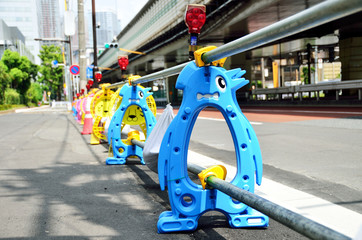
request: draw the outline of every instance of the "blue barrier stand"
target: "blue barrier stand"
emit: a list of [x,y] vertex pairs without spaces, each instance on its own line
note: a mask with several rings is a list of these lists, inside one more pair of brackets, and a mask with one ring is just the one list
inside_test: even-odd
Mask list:
[[143,128],[146,137],[149,135],[156,123],[156,119],[148,105],[146,98],[153,94],[148,91],[152,88],[144,88],[138,85],[132,86],[127,83],[122,88],[119,94],[122,98],[122,101],[119,107],[113,116],[110,123],[108,133],[108,141],[112,146],[113,157],[108,157],[106,160],[106,164],[125,164],[128,157],[135,156],[139,158],[142,164],[145,164],[143,157],[143,149],[126,141],[121,139],[121,128],[124,117],[126,117],[127,121],[140,121],[140,118],[144,118],[144,122],[141,128]]
[[76,102],[77,101],[73,101],[72,106],[73,116],[76,120],[77,116],[76,103]]
[[183,90],[183,101],[178,113],[165,134],[160,149],[158,167],[160,186],[163,191],[167,185],[172,211],[163,212],[159,217],[157,226],[159,233],[196,230],[200,216],[207,211],[216,210],[222,212],[228,219],[230,226],[235,228],[248,227],[268,227],[269,218],[261,213],[240,202],[234,200],[224,193],[215,189],[204,189],[190,180],[187,171],[187,152],[192,129],[201,110],[208,106],[217,108],[224,116],[234,141],[237,165],[237,172],[231,184],[253,193],[255,182],[260,185],[262,176],[262,159],[259,144],[252,126],[242,113],[238,105],[235,94],[236,90],[249,83],[241,77],[245,72],[240,69],[226,70],[221,67],[213,66],[198,67],[195,62],[190,62],[181,72],[176,83],[176,88]]

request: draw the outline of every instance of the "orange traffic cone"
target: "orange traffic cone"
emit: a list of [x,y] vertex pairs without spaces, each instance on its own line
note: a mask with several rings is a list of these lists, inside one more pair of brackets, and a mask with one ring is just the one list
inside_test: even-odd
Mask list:
[[87,98],[86,101],[87,101],[86,106],[84,121],[83,130],[81,133],[83,135],[88,135],[92,133],[93,124],[93,120],[92,116],[90,112],[90,102],[91,102],[90,98]]

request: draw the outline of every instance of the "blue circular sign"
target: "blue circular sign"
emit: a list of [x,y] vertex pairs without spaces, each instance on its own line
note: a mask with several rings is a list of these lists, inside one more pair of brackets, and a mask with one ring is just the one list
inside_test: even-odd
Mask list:
[[72,65],[70,68],[70,73],[73,75],[78,75],[80,71],[79,66],[77,65]]

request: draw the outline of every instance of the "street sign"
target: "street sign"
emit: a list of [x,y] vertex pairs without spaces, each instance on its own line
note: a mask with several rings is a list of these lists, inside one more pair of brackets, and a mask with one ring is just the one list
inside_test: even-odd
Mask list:
[[93,79],[93,69],[94,65],[91,65],[87,67],[86,73],[87,79]]
[[73,75],[78,75],[80,71],[79,66],[77,65],[72,65],[70,68],[70,73]]
[[75,17],[73,12],[71,11],[65,11],[64,14],[64,34],[67,36],[71,36],[75,34]]
[[58,66],[58,61],[57,60],[53,60],[52,63],[52,67],[54,68]]

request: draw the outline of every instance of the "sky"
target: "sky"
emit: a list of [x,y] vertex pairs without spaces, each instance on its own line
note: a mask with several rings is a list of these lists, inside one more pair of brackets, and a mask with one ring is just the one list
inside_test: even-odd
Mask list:
[[[116,10],[118,18],[121,20],[121,28],[123,29],[133,18],[141,9],[147,2],[149,0],[95,0],[95,4],[96,9],[102,10],[109,9]],[[69,3],[68,10],[70,10],[77,14],[77,0],[68,0]],[[91,10],[92,0],[84,0],[84,4]],[[59,0],[60,9],[64,9],[65,1],[63,0]]]

